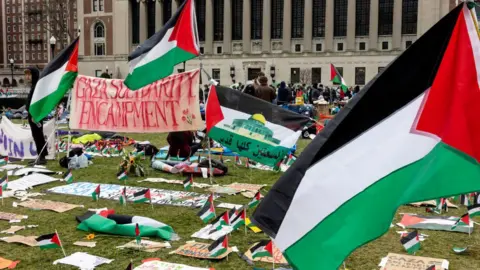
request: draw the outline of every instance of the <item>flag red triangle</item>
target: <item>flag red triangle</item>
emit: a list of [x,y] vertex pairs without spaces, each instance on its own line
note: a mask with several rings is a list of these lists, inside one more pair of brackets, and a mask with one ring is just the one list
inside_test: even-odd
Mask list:
[[51,240],[51,242],[57,244],[58,246],[62,246],[61,243],[60,239],[59,238],[57,233],[56,232],[54,236]]
[[181,12],[174,27],[173,31],[168,41],[177,41],[177,47],[178,47],[188,52],[198,56],[199,54],[199,49],[197,45],[196,39],[195,26],[195,22],[193,14],[194,11],[193,0],[187,0]]
[[219,102],[216,90],[216,88],[213,84],[210,89],[208,98],[207,100],[205,116],[206,118],[206,127],[208,133],[217,123],[218,123],[224,119],[223,113]]
[[70,58],[67,64],[66,71],[73,72],[78,72],[78,51],[79,41],[77,41],[77,42]]

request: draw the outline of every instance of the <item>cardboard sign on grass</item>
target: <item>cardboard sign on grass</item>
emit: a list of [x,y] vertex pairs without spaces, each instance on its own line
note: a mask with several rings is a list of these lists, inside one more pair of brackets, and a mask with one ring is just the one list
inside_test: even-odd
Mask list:
[[[29,175],[28,175],[18,179],[17,180],[9,181],[8,185],[8,189],[11,190],[26,190],[36,186],[53,182],[61,180],[41,173],[34,173]],[[34,168],[28,168],[31,169],[36,169]]]
[[23,219],[27,219],[28,217],[29,216],[20,215],[12,213],[2,212],[0,212],[0,220],[4,220],[12,222],[19,222]]
[[445,259],[431,258],[426,257],[405,255],[392,253],[388,253],[387,257],[383,258],[379,266],[381,267],[380,270],[411,270],[426,269],[434,265],[436,270],[447,270],[449,266],[449,262]]
[[259,191],[261,189],[267,185],[261,184],[263,185],[257,184],[239,183],[233,183],[226,186],[227,187],[238,190],[239,192],[248,191],[255,193]]
[[256,243],[249,247],[249,248],[245,253],[244,255],[250,260],[253,261],[257,261],[269,263],[273,263],[273,260],[275,260],[275,264],[284,264],[282,265],[288,264],[281,251],[274,245],[273,246],[273,257],[261,257],[253,259],[250,250],[253,247],[259,243]]
[[83,206],[81,205],[75,205],[57,201],[53,201],[37,199],[30,199],[28,200],[17,204],[17,205],[32,209],[39,210],[50,210],[58,213],[62,213],[71,210],[75,208],[83,208]]
[[174,251],[170,252],[170,254],[176,254],[185,256],[190,257],[205,259],[219,260],[222,259],[226,258],[228,254],[230,254],[233,250],[229,246],[228,251],[216,257],[210,257],[208,248],[210,244],[194,242],[192,243],[186,243],[185,245],[181,246]]
[[194,267],[186,265],[173,263],[166,262],[155,260],[157,261],[150,261],[146,262],[141,265],[133,269],[136,270],[209,270],[209,268],[204,268]]
[[15,235],[13,236],[0,238],[0,240],[1,240],[8,243],[18,243],[23,244],[28,246],[33,247],[37,245],[37,241],[36,240],[37,236],[29,236]]

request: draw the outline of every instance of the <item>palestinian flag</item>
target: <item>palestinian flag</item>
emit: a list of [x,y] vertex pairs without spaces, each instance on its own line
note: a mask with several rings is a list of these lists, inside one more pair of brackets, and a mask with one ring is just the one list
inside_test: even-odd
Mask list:
[[139,245],[140,245],[141,242],[140,231],[138,223],[136,223],[135,230],[136,244]]
[[286,164],[287,166],[291,166],[296,160],[296,156],[295,158],[292,154],[289,154],[288,159]]
[[125,205],[127,204],[127,197],[126,192],[126,188],[125,186],[122,190],[121,194],[119,198],[120,204]]
[[65,182],[69,184],[73,182],[73,175],[71,170],[68,170],[65,175],[66,175],[64,179]]
[[191,175],[187,177],[186,180],[183,181],[183,185],[185,190],[187,190],[187,191],[191,189],[193,185],[193,175]]
[[9,156],[5,157],[1,159],[0,160],[0,165],[4,165],[8,164],[9,158],[7,157]]
[[214,242],[208,247],[209,255],[210,257],[214,258],[219,256],[227,252],[228,250],[228,239],[227,235],[225,235]]
[[471,217],[480,216],[480,204],[474,204],[472,205],[467,207],[469,216]]
[[[480,43],[471,12],[463,2],[437,23],[357,94],[306,148],[291,167],[280,177],[255,211],[252,221],[273,239],[275,244],[284,254],[294,269],[337,269],[355,249],[383,235],[389,228],[397,208],[401,205],[472,192],[480,190],[480,140],[471,138],[480,138],[480,91],[478,84],[480,60],[473,55],[480,50]],[[365,218],[373,213],[375,218]]]
[[[84,215],[75,217],[79,223],[76,229],[83,231],[101,233],[115,235],[134,237],[157,237],[166,240],[170,240],[176,237],[176,235],[170,226],[156,220],[147,217],[137,216],[119,215],[111,213],[113,211],[101,211],[97,213],[96,212],[88,211]],[[139,233],[136,232],[137,224],[138,226]]]
[[8,187],[8,175],[5,176],[0,179],[0,188],[2,191],[6,191]]
[[236,165],[242,165],[242,160],[241,162],[240,156],[236,155],[235,157],[235,161]]
[[420,243],[418,233],[418,231],[414,231],[401,238],[400,241],[406,250],[409,254],[413,254],[414,253],[420,249]]
[[447,202],[445,198],[439,198],[441,199],[436,199],[436,210],[441,213],[442,210],[445,210],[445,212],[448,212],[448,207]]
[[61,100],[67,92],[68,90],[72,88],[78,73],[78,52],[79,38],[77,37],[72,43],[58,54],[55,57],[43,70],[34,90],[30,104],[28,106],[28,110],[31,115],[34,122],[39,122],[49,114]]
[[150,200],[151,202],[151,198],[150,189],[144,189],[144,190],[134,193],[133,196],[134,197],[133,199],[134,203],[140,203],[145,202]]
[[460,225],[461,226],[469,226],[470,224],[470,219],[469,212],[467,212],[467,213],[461,216],[452,227],[452,230],[456,228],[456,227]]
[[212,223],[212,228],[214,228],[213,231],[217,231],[221,229],[223,225],[230,225],[229,214],[226,210],[225,212],[216,218]]
[[436,270],[436,266],[434,265],[431,266],[426,269],[427,270]]
[[467,208],[470,204],[469,195],[467,194],[462,194],[460,197],[460,202],[461,204],[467,206]]
[[235,216],[236,217],[232,220],[231,225],[235,231],[236,230],[238,229],[242,226],[245,225],[246,215],[246,211],[247,210],[243,209]]
[[99,184],[93,192],[92,191],[92,196],[93,200],[98,201],[98,200],[100,197],[101,188]]
[[250,209],[255,207],[256,206],[257,206],[263,197],[260,192],[259,190],[255,195],[251,202],[248,203],[248,206]]
[[117,179],[121,181],[126,181],[128,178],[127,172],[125,171],[120,171],[117,175]]
[[211,219],[215,217],[215,209],[214,204],[209,201],[208,200],[197,214],[197,216],[199,216],[204,223],[208,223]]
[[259,242],[251,248],[250,249],[251,255],[253,259],[263,257],[272,257],[273,255],[273,244],[271,240],[262,240]]
[[341,75],[333,64],[330,65],[330,66],[331,74],[330,78],[331,76],[330,82],[331,80],[334,85],[340,85],[341,90],[342,88],[343,93],[347,92],[348,88],[348,87],[345,81]]
[[154,82],[164,78],[172,74],[176,65],[186,61],[197,57],[200,53],[196,20],[195,9],[193,0],[187,0],[179,7],[177,11],[158,33],[156,33],[142,44],[132,53],[128,57],[130,70],[124,82],[126,86],[132,90],[137,90]]
[[287,110],[275,105],[239,91],[224,87],[211,85],[206,107],[206,126],[209,137],[232,150],[240,155],[269,166],[274,167],[290,150],[296,143],[302,131],[302,128],[309,122],[309,118],[303,115]]
[[35,239],[37,242],[37,246],[39,246],[41,250],[45,249],[58,248],[62,246],[61,243],[61,242],[57,233],[53,233],[51,234],[43,235]]

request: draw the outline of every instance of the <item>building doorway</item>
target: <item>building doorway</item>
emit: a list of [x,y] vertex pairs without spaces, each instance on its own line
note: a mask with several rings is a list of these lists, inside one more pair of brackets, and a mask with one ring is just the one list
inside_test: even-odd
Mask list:
[[248,78],[246,79],[251,80],[253,80],[257,78],[258,77],[258,73],[262,72],[261,71],[261,68],[248,68]]

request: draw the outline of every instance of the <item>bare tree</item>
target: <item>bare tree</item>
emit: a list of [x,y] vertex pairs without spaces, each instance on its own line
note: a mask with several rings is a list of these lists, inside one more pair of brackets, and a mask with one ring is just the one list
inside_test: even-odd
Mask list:
[[[24,13],[25,27],[31,26],[31,24],[40,25],[43,31],[47,31],[50,35],[55,37],[59,45],[58,48],[62,49],[72,40],[77,36],[77,31],[74,27],[74,21],[76,21],[76,13],[74,13],[77,0],[44,0],[38,5],[29,5],[25,7]],[[49,36],[46,41],[48,43]]]
[[305,84],[311,84],[312,78],[312,76],[311,69],[301,69],[300,72],[300,83]]

